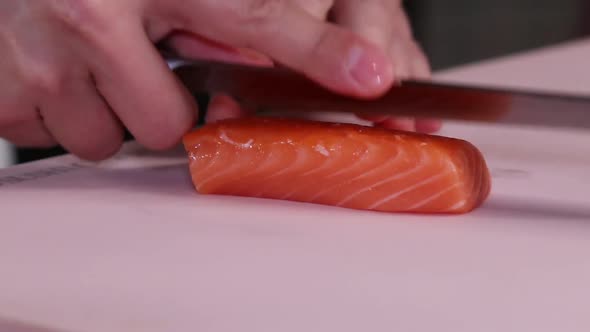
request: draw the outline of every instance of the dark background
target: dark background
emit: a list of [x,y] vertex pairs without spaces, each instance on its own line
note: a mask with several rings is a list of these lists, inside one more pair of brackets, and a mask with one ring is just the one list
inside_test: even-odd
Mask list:
[[582,36],[590,33],[590,0],[417,0],[404,1],[414,26],[415,33],[431,60],[434,69],[440,69],[452,66],[539,47],[564,41]]
[[[540,47],[573,39],[590,34],[590,0],[413,0],[404,2],[412,22],[415,35],[428,56],[434,71],[458,65]],[[60,149],[43,150],[23,149],[18,151],[18,162],[24,162],[55,155],[65,152]]]

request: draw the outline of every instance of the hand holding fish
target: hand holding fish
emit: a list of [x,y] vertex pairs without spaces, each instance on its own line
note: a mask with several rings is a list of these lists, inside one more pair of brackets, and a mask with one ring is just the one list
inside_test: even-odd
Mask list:
[[[367,96],[376,95],[388,88],[395,79],[406,77],[429,77],[430,71],[426,59],[411,36],[409,25],[399,0],[366,1],[344,0],[250,0],[232,1],[194,0],[190,1],[166,0],[99,1],[95,0],[7,0],[0,2],[0,136],[22,146],[50,146],[58,144],[83,158],[96,160],[105,159],[120,149],[126,127],[143,146],[154,149],[165,149],[177,144],[194,123],[197,107],[192,97],[179,83],[154,45],[163,42],[186,57],[226,59],[264,65],[280,63],[304,74],[338,93]],[[436,130],[438,123],[416,123],[407,119],[369,118],[386,127],[426,131]],[[232,116],[226,107],[233,102],[226,97],[227,103],[214,100],[210,113],[211,118]],[[230,111],[241,112],[237,106]]]

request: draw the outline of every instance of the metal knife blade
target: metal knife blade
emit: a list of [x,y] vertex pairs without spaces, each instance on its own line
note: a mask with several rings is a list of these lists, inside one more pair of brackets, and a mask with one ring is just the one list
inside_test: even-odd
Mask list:
[[273,111],[324,112],[353,112],[359,114],[378,114],[471,121],[552,127],[590,129],[590,96],[565,95],[516,90],[446,84],[422,81],[404,81],[394,86],[382,96],[370,99],[363,99],[337,94],[319,85],[305,77],[286,68],[267,68],[215,62],[203,62],[196,61],[180,64],[173,69],[185,86],[192,92],[223,93],[232,96],[249,107]]

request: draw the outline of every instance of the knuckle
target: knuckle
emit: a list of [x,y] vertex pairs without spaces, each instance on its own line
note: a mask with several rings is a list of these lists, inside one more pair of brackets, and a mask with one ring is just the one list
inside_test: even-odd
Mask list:
[[243,6],[240,11],[240,15],[242,16],[244,20],[257,22],[258,21],[266,21],[273,18],[278,17],[282,14],[282,12],[285,7],[285,0],[248,0],[250,1],[245,1]]
[[84,33],[89,33],[99,31],[105,28],[104,19],[105,15],[103,15],[100,4],[100,1],[94,0],[60,0],[58,1],[54,1],[54,14],[58,20],[74,30]]
[[59,95],[65,89],[67,78],[60,70],[54,67],[42,65],[37,66],[32,66],[24,73],[25,77],[25,80],[34,91],[37,91],[51,95]]
[[320,0],[312,1],[304,0],[296,1],[297,5],[301,6],[302,9],[313,16],[320,19],[324,20],[327,16],[333,6],[333,0]]

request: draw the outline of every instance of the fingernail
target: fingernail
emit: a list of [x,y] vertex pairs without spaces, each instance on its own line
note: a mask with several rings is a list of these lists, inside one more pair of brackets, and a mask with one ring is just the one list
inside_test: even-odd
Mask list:
[[356,82],[359,85],[366,90],[379,90],[388,85],[391,81],[393,71],[389,62],[383,55],[379,55],[379,53],[369,51],[360,47],[354,47],[350,52],[348,62],[348,69],[351,76]]

